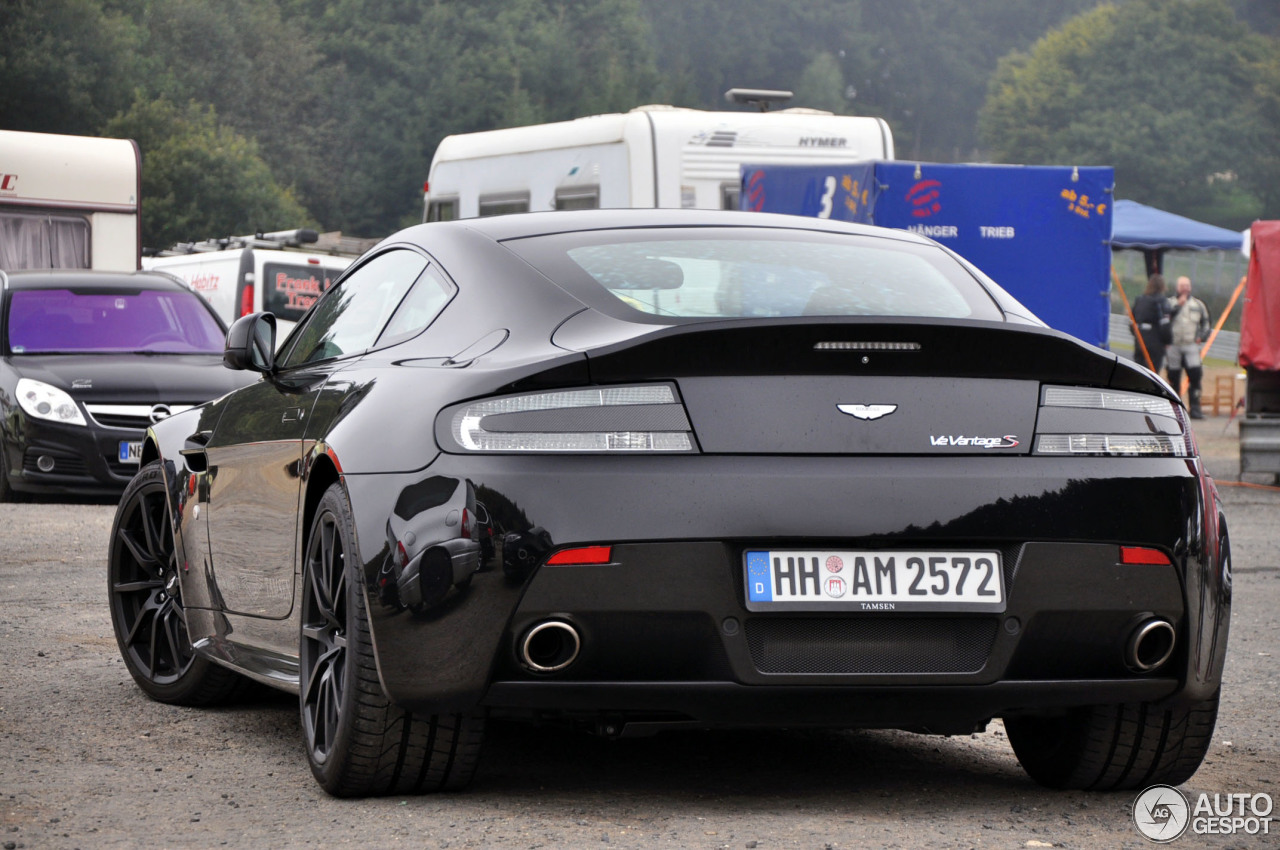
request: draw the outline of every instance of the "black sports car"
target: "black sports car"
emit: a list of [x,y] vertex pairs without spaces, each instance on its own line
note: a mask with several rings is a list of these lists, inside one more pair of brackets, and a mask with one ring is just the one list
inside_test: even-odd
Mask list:
[[138,684],[158,700],[196,705],[227,697],[245,677],[299,693],[303,734],[315,778],[334,795],[384,794],[459,788],[472,778],[486,717],[561,719],[610,736],[696,725],[878,727],[967,734],[999,716],[1027,773],[1047,786],[1108,789],[1183,782],[1199,767],[1214,727],[1228,628],[1231,578],[1226,522],[1177,397],[1151,372],[1046,327],[976,269],[934,242],[901,232],[765,214],[624,210],[536,214],[423,225],[394,235],[352,266],[276,350],[271,315],[245,316],[229,330],[227,366],[262,374],[257,383],[151,427],[142,450],[143,467],[119,505],[109,555],[111,611],[121,650]]
[[205,302],[178,280],[164,274],[68,270],[0,272],[0,479],[0,502],[30,494],[119,495],[137,471],[145,429],[152,423],[245,384],[245,379],[220,367],[226,327]]

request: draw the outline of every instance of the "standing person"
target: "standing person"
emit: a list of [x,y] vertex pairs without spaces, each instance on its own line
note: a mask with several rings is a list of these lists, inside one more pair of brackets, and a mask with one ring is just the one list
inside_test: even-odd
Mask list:
[[[1172,339],[1170,314],[1171,309],[1169,300],[1166,296],[1166,287],[1163,277],[1160,273],[1154,273],[1150,277],[1144,294],[1135,299],[1132,309],[1137,328],[1151,361],[1150,368],[1158,374],[1163,366],[1166,346]],[[1142,348],[1135,339],[1135,360],[1142,363]]]
[[1168,360],[1167,373],[1169,382],[1176,391],[1180,393],[1182,372],[1185,368],[1189,382],[1188,398],[1190,415],[1192,419],[1202,419],[1201,399],[1203,370],[1200,354],[1200,348],[1210,332],[1209,313],[1205,303],[1191,295],[1192,283],[1187,276],[1177,278],[1175,294],[1169,301],[1171,315],[1172,341],[1167,351]]

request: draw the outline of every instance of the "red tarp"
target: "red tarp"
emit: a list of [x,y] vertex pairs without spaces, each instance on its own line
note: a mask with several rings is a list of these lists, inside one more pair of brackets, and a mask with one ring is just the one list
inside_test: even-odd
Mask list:
[[1239,360],[1240,366],[1262,370],[1280,370],[1280,221],[1256,221],[1251,228],[1252,240],[1241,326]]

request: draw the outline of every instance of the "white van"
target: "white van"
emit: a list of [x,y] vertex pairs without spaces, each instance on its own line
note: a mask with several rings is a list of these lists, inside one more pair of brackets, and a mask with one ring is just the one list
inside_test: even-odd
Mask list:
[[140,251],[139,207],[140,187],[140,152],[133,140],[99,138],[0,130],[0,269],[82,268],[129,271],[139,269]]
[[738,209],[740,165],[780,163],[824,164],[894,159],[893,139],[888,125],[880,118],[835,115],[817,110],[792,108],[771,112],[714,112],[650,104],[623,114],[599,115],[561,122],[449,136],[443,139],[434,155],[424,193],[424,220],[432,221],[541,210],[644,207]]
[[206,299],[220,316],[229,324],[244,315],[264,310],[272,312],[277,318],[277,338],[280,342],[311,305],[356,258],[353,254],[342,255],[293,249],[317,242],[315,231],[298,230],[181,244],[154,257],[143,257],[143,267],[167,272],[180,278]]

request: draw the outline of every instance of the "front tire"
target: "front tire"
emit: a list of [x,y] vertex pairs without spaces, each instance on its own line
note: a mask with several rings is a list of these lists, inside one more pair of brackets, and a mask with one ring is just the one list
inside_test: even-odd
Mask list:
[[1143,788],[1158,784],[1176,786],[1188,780],[1198,769],[1208,750],[1217,717],[1219,697],[1217,693],[1188,707],[1164,707],[1143,703],[1076,708],[1063,717],[1028,717],[1006,718],[1005,725],[1009,740],[1025,771],[1037,782],[1050,788],[1107,791]]
[[9,468],[7,458],[3,446],[0,444],[0,503],[21,501],[20,495],[13,488],[9,478]]
[[484,718],[478,713],[418,716],[392,705],[382,689],[376,667],[363,589],[354,546],[354,523],[346,494],[338,483],[327,489],[320,503],[309,536],[303,578],[300,643],[300,713],[308,756],[314,777],[328,793],[341,797],[408,794],[461,789],[470,783],[477,765],[484,728]]
[[193,706],[221,703],[235,695],[247,682],[243,677],[197,654],[192,647],[181,597],[173,532],[168,516],[166,493],[161,465],[157,460],[143,467],[127,486],[121,498],[113,524],[108,561],[108,592],[113,629],[125,664],[138,686],[154,699],[165,703]]

